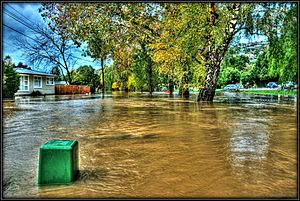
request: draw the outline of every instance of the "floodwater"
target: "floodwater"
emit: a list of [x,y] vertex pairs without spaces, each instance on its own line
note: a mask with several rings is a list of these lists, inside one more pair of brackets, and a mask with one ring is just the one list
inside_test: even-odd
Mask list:
[[[194,95],[187,99],[169,95],[155,94],[152,99],[145,94],[114,93],[103,96],[53,96],[20,98],[13,102],[3,102],[3,167],[3,198],[297,198],[297,100],[283,99],[271,96],[255,96],[230,93],[217,93],[214,103],[196,103]],[[41,186],[37,185],[39,147],[51,139],[76,139],[79,143],[79,161],[80,175],[73,184]]]

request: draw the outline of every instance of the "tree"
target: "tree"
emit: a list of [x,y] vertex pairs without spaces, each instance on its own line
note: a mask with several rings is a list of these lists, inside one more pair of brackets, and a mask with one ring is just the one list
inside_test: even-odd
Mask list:
[[[230,43],[237,32],[241,30],[245,23],[250,12],[253,8],[253,6],[248,4],[232,3],[220,4],[211,3],[207,4],[202,4],[195,6],[186,5],[182,8],[184,12],[182,12],[181,19],[182,27],[185,27],[186,32],[181,32],[178,28],[178,33],[182,41],[186,41],[181,46],[186,49],[188,49],[189,54],[198,64],[206,69],[206,77],[204,87],[200,91],[197,100],[200,101],[212,101],[214,96],[220,69],[220,64],[226,53]],[[193,37],[197,37],[196,39],[192,39]]]
[[189,76],[189,72],[192,68],[191,67],[192,62],[189,56],[188,50],[183,47],[185,42],[183,42],[182,38],[177,36],[179,35],[174,33],[179,29],[183,29],[180,17],[184,4],[163,4],[162,21],[162,26],[159,37],[157,37],[155,41],[153,41],[150,47],[153,49],[153,55],[154,61],[158,63],[158,69],[159,73],[168,75],[167,76],[170,93],[173,91],[174,81],[177,80],[179,85],[179,94],[187,96],[189,95],[188,86]]
[[6,55],[8,56],[5,56],[4,61],[4,63],[8,64],[12,64],[12,59],[10,55]]
[[235,68],[236,69],[240,71],[246,70],[245,69],[250,62],[249,57],[242,54],[243,55],[233,54],[227,54],[224,58],[224,59],[221,64],[221,68],[224,67],[224,68],[229,67]]
[[[102,79],[102,92],[105,93],[104,66],[104,61],[108,58],[111,53],[112,49],[112,40],[116,38],[115,35],[116,32],[112,24],[108,22],[110,14],[107,12],[105,12],[106,4],[98,4],[95,6],[90,6],[93,4],[79,4],[59,3],[61,4],[53,3],[43,3],[43,6],[39,10],[44,18],[52,20],[52,23],[48,23],[50,28],[56,30],[63,30],[63,33],[71,39],[79,47],[84,43],[88,44],[84,49],[84,56],[90,56],[95,59],[100,61],[101,65]],[[96,14],[93,10],[97,10]]]
[[64,80],[70,84],[72,84],[72,80],[70,72],[70,69],[72,69],[76,62],[74,59],[74,55],[75,47],[67,38],[62,31],[58,29],[56,30],[48,28],[42,25],[32,25],[34,36],[29,40],[23,37],[15,39],[16,47],[23,52],[23,55],[27,60],[30,64],[39,66],[40,64],[44,64],[44,67],[51,64],[59,68],[61,72],[66,71],[67,77],[62,73]]
[[[95,55],[99,55],[96,50],[102,50],[102,48],[94,48],[101,39],[108,39],[104,41],[111,41],[113,45],[108,48],[111,52],[115,67],[125,65],[127,70],[133,66],[126,65],[133,60],[118,60],[131,57],[144,48],[148,55],[147,66],[150,78],[155,78],[153,73],[156,68],[160,74],[167,71],[170,87],[175,78],[179,84],[181,94],[188,94],[189,82],[193,82],[201,88],[196,101],[213,101],[217,84],[222,61],[232,43],[238,41],[240,37],[248,37],[252,35],[266,35],[269,41],[278,44],[275,39],[280,38],[285,34],[289,40],[285,40],[287,51],[285,63],[279,68],[284,69],[292,63],[294,75],[295,53],[294,48],[290,45],[295,33],[291,28],[295,25],[295,10],[291,12],[296,4],[284,3],[215,3],[210,3],[187,3],[173,4],[167,3],[163,4],[153,3],[131,3],[119,4],[115,3],[101,4],[82,3],[82,4],[57,3],[44,4],[43,15],[49,18],[53,23],[52,27],[62,29],[71,39],[80,37],[84,41],[90,41],[91,52]],[[153,79],[149,79],[148,82],[150,95],[154,86]],[[290,24],[286,30],[282,28],[284,23]],[[126,49],[130,50],[126,56],[122,55]],[[292,16],[288,18],[284,18],[288,14]],[[273,69],[279,69],[275,64]],[[126,78],[128,82],[128,70]]]
[[21,68],[27,68],[27,65],[26,65],[21,62],[19,62],[16,67]]
[[93,87],[93,91],[95,91],[96,88],[99,87],[99,76],[96,70],[91,66],[84,65],[79,67],[75,70],[72,70],[71,73],[72,79],[74,84],[90,86]]
[[133,62],[131,70],[132,76],[132,82],[134,83],[134,87],[138,90],[142,91],[145,88],[149,90],[150,96],[154,90],[155,80],[156,73],[153,67],[154,67],[153,60],[152,62],[151,56],[149,51],[147,51],[147,47],[146,44],[141,41],[140,40],[140,45],[141,49],[137,50],[136,54],[134,54],[133,58]]
[[59,67],[57,66],[53,66],[50,72],[52,74],[56,75],[54,79],[56,81],[60,81],[63,79],[61,77],[63,73],[61,72]]
[[98,75],[96,70],[91,66],[88,66],[84,65],[86,66],[81,66],[77,69],[76,70],[79,75],[79,79],[80,79],[82,84],[88,85],[93,87],[95,90],[99,85],[99,75]]
[[[248,72],[249,70],[249,65],[250,61],[249,57],[243,54],[240,54],[240,53],[239,49],[238,51],[233,48],[230,48],[221,63],[220,70],[220,72],[217,85],[219,86],[223,86],[230,83],[236,83],[241,81],[242,75],[244,72]],[[243,77],[244,80],[247,77]]]
[[234,83],[232,84],[239,82],[241,77],[241,73],[238,69],[230,67],[225,68],[220,75],[218,80],[218,84],[223,86],[230,83]]
[[240,78],[241,83],[245,85],[245,83],[246,85],[248,81],[249,83],[253,81],[253,77],[251,73],[251,71],[245,71],[241,73]]
[[11,62],[7,62],[3,61],[2,63],[3,69],[3,89],[2,94],[4,98],[12,98],[19,89],[20,82],[20,78],[19,74],[15,71]]
[[206,76],[204,86],[200,91],[197,100],[200,101],[212,101],[214,96],[220,69],[220,65],[231,44],[241,36],[260,35],[266,35],[270,38],[281,26],[285,15],[289,9],[289,4],[261,3],[263,4],[235,3],[203,3],[201,4],[186,4],[166,5],[170,12],[166,12],[165,19],[164,30],[167,34],[164,35],[165,44],[156,44],[162,46],[159,50],[172,53],[171,48],[176,49],[181,53],[177,58],[182,57],[186,59],[180,63],[184,70],[184,63],[191,64],[193,58],[205,71]]
[[287,12],[286,10],[285,15],[280,25],[281,25],[279,31],[273,31],[269,34],[269,38],[270,44],[266,55],[268,62],[268,75],[271,77],[277,77],[278,80],[282,82],[288,80],[292,81],[296,81],[298,76],[297,75],[298,70],[297,59],[297,34],[298,36],[297,27],[297,8],[296,4],[289,4],[287,7]]
[[[268,68],[269,64],[269,60],[267,54],[268,54],[266,50],[259,55],[251,72],[253,80],[255,83],[260,82],[267,82],[272,80],[272,77],[270,76]],[[278,80],[278,76],[277,78],[273,76],[274,79],[277,80]]]
[[[112,90],[112,86],[115,81],[115,77],[113,72],[113,68],[112,65],[110,66],[106,66],[104,69],[105,72],[104,73],[105,78],[104,78],[106,90],[112,91],[110,90]],[[102,72],[100,72],[101,70],[97,73],[101,73],[102,76]]]
[[[159,16],[157,11],[159,11],[158,4],[145,3],[137,3],[133,4],[129,3],[125,4],[108,3],[98,4],[82,3],[76,4],[62,3],[58,4],[54,3],[45,3],[40,10],[43,16],[50,19],[53,23],[52,28],[64,28],[65,32],[78,44],[84,41],[88,43],[88,51],[93,58],[100,58],[103,65],[103,58],[110,54],[114,59],[114,61],[119,61],[118,58],[125,58],[118,53],[122,53],[126,49],[142,49],[141,44],[145,44],[145,48],[149,51],[148,46],[153,38],[158,34]],[[148,59],[149,63],[148,66],[150,75],[149,84],[149,91],[151,96],[153,90],[152,75],[154,62],[152,60],[150,55]],[[128,63],[125,61],[120,61],[119,64]],[[127,58],[132,55],[128,54]],[[106,70],[102,70],[103,74]]]

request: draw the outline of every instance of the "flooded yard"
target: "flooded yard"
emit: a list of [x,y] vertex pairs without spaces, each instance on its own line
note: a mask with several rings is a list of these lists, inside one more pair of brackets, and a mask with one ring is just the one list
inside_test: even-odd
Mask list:
[[[5,198],[200,198],[286,198],[297,197],[297,100],[283,100],[276,97],[245,95],[230,93],[217,93],[214,103],[197,103],[192,95],[189,99],[156,93],[152,99],[145,94],[114,93],[103,96],[48,96],[40,98],[17,98],[15,102],[3,102],[3,133],[2,137],[3,165],[3,193]],[[74,183],[67,185],[57,185],[41,186],[37,185],[39,147],[51,139],[74,139],[79,141],[79,177]]]

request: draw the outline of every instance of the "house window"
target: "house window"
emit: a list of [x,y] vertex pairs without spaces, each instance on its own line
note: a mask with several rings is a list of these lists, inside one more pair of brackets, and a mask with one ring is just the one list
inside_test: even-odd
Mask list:
[[20,80],[20,85],[19,89],[22,91],[29,91],[29,76],[27,76],[21,75]]
[[34,88],[42,88],[42,77],[40,77],[34,76],[34,83],[33,84]]
[[47,77],[46,80],[46,85],[54,85],[54,78],[52,77]]

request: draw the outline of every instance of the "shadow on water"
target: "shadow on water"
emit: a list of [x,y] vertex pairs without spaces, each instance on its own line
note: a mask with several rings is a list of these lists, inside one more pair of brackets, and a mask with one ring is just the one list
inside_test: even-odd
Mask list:
[[104,181],[107,176],[109,171],[108,170],[103,168],[98,168],[100,169],[96,169],[90,170],[86,169],[80,170],[78,175],[77,176],[76,180],[82,182],[88,182],[93,181],[100,182]]

